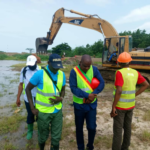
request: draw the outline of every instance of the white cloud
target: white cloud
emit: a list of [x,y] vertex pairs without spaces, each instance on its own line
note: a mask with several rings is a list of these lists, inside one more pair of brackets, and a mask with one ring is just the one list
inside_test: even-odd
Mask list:
[[103,6],[104,6],[111,3],[111,0],[84,0],[85,2],[85,3],[94,5]]
[[148,5],[146,6],[132,10],[128,15],[122,17],[114,22],[116,24],[120,24],[132,22],[135,22],[147,19],[150,19],[150,5]]
[[142,30],[145,29],[147,33],[148,32],[149,34],[150,30],[150,22],[147,22],[142,25],[136,28],[135,30],[140,29]]

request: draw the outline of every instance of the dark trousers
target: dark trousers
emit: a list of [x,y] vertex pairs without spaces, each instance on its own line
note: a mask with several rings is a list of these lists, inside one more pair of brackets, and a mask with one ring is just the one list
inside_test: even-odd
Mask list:
[[34,120],[34,115],[31,110],[30,107],[29,103],[25,101],[26,108],[27,112],[27,122],[26,120],[27,124],[31,124],[34,123],[35,119]]
[[84,144],[83,129],[84,119],[86,119],[87,128],[88,132],[88,142],[87,147],[91,150],[95,149],[93,145],[96,132],[96,109],[91,109],[90,111],[86,111],[82,110],[74,109],[75,116],[76,132],[76,138],[77,142],[78,150],[84,150]]
[[[113,127],[113,139],[112,150],[128,150],[129,146],[130,146],[131,130],[131,126],[133,113],[133,109],[129,110],[117,110],[118,115],[112,120],[114,120]],[[123,142],[122,141],[122,129],[124,129]]]

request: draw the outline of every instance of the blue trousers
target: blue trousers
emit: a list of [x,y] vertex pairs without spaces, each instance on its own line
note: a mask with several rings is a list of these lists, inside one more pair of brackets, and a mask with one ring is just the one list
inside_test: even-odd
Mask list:
[[27,122],[26,120],[27,124],[31,124],[34,123],[35,119],[34,120],[34,115],[31,110],[30,107],[29,103],[25,101],[26,108],[27,112]]
[[86,124],[87,126],[86,125],[88,132],[88,141],[87,148],[88,146],[89,150],[93,150],[94,148],[94,146],[93,145],[96,132],[96,109],[91,109],[88,111],[81,110],[77,109],[74,109],[75,116],[76,132],[76,138],[77,142],[78,150],[84,150],[84,142],[83,131],[84,119],[86,120]]

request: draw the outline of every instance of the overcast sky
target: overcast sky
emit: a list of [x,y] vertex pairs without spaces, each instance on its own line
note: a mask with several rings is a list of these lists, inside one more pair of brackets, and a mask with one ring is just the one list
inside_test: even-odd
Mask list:
[[[95,14],[111,23],[117,31],[117,33],[130,30],[131,31],[138,29],[145,29],[147,33],[150,33],[150,0],[0,0],[0,51],[11,52],[28,52],[24,49],[29,48],[35,48],[35,39],[38,37],[46,37],[46,34],[49,29],[52,22],[52,16],[58,9],[63,7],[70,10],[73,10],[87,14]],[[92,44],[100,39],[103,40],[103,36],[99,32],[92,30],[75,26],[74,25],[62,24],[62,25],[52,45],[49,46],[49,49],[57,45],[65,42],[69,44],[73,48],[77,46],[84,46],[87,44]],[[78,16],[68,12],[65,12],[65,16],[73,17]]]

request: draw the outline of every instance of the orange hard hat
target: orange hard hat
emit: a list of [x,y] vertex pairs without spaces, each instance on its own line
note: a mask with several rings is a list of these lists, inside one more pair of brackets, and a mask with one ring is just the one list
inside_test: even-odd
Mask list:
[[97,78],[93,78],[91,82],[91,85],[92,89],[96,89],[100,83],[100,82]]
[[118,62],[123,63],[127,63],[132,61],[131,55],[129,53],[125,52],[124,52],[120,54],[117,60]]

